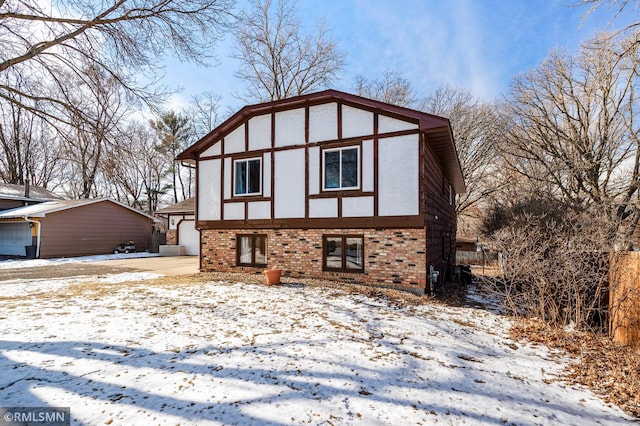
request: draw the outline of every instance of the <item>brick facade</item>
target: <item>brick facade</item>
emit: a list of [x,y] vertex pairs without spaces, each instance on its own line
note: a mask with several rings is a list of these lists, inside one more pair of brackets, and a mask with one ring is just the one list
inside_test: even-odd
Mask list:
[[[214,271],[229,272],[233,271],[258,272],[264,268],[236,267],[236,234],[267,234],[267,268],[277,267],[283,269],[285,276],[325,279],[377,286],[396,288],[423,295],[426,285],[427,272],[429,266],[426,262],[426,229],[270,229],[258,230],[237,229],[233,230],[201,230],[202,246],[200,265],[202,271]],[[364,273],[343,273],[322,271],[322,237],[328,234],[364,235],[364,256],[365,260]]]

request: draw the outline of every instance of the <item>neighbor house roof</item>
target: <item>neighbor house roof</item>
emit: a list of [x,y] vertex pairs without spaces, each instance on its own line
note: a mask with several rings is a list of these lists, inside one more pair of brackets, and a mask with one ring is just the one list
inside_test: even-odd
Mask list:
[[118,201],[107,198],[99,198],[95,199],[67,200],[48,201],[43,203],[16,208],[0,212],[0,219],[11,219],[28,217],[37,218],[46,217],[46,215],[75,208],[102,202],[110,202],[125,208],[150,219],[156,222],[156,218],[148,215]]
[[30,196],[26,196],[25,192],[26,189],[24,185],[0,183],[0,199],[18,200],[25,201],[39,201],[56,200],[61,198],[47,189],[35,186],[30,186],[28,192]]
[[336,90],[326,90],[320,92],[259,104],[245,106],[208,134],[178,155],[178,159],[187,162],[193,162],[198,159],[198,155],[204,151],[238,126],[253,116],[330,102],[337,102],[402,119],[410,119],[418,124],[419,129],[425,134],[429,145],[445,169],[454,189],[458,193],[465,192],[465,184],[455,146],[452,131],[448,119],[419,111],[365,98]]
[[195,210],[195,197],[191,197],[181,202],[174,204],[162,209],[156,211],[156,214],[194,214]]

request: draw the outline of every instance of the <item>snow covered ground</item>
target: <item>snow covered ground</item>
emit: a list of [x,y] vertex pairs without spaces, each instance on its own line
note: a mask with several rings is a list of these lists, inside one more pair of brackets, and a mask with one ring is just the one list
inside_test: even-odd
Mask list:
[[607,405],[588,390],[556,380],[567,360],[549,353],[545,347],[528,345],[508,339],[509,320],[488,311],[428,304],[416,307],[400,307],[390,302],[331,289],[290,284],[271,287],[244,283],[151,280],[152,274],[126,274],[103,277],[0,282],[0,406],[41,406],[70,407],[73,424],[92,425],[283,424],[341,425],[477,424],[550,425],[630,424],[634,421],[615,406]]
[[156,253],[136,252],[136,253],[123,254],[125,253],[76,257],[47,259],[36,259],[26,260],[22,259],[10,260],[4,260],[0,261],[0,269],[12,269],[38,267],[42,267],[72,263],[78,263],[130,258],[151,257],[156,257],[160,256]]

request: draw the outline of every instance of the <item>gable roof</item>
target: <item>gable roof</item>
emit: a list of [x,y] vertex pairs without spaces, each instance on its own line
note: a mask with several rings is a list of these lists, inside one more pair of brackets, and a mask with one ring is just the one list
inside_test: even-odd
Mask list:
[[167,207],[156,211],[156,214],[194,214],[195,210],[195,196],[178,203],[176,203]]
[[186,162],[195,162],[200,154],[245,121],[254,116],[330,102],[337,102],[393,117],[412,121],[418,124],[418,129],[424,133],[429,144],[439,161],[443,166],[456,193],[465,192],[465,184],[455,146],[452,131],[448,119],[419,111],[382,102],[335,90],[326,90],[320,92],[264,103],[245,106],[228,119],[198,141],[178,155],[177,159]]
[[27,201],[39,201],[56,200],[61,198],[47,189],[35,186],[29,186],[29,196],[25,196],[25,186],[23,185],[0,183],[0,199]]
[[157,219],[144,213],[130,207],[118,201],[107,198],[100,198],[96,199],[66,200],[49,201],[41,203],[12,209],[0,212],[0,219],[11,219],[28,217],[37,218],[45,217],[50,214],[83,206],[104,202],[109,202],[118,205],[138,214],[146,217],[154,221],[158,220]]

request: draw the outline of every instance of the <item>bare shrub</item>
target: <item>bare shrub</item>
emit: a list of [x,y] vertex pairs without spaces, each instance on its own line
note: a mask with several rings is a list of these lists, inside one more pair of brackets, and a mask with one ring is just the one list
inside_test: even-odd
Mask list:
[[612,249],[618,226],[612,215],[537,200],[530,209],[516,209],[510,213],[511,219],[509,224],[494,232],[493,237],[495,246],[502,255],[500,263],[502,273],[500,278],[482,280],[483,288],[499,297],[508,313],[518,316],[541,319],[556,327],[572,324],[579,329],[593,328],[606,331],[606,313],[608,301],[609,253]]

